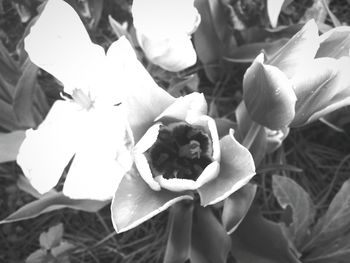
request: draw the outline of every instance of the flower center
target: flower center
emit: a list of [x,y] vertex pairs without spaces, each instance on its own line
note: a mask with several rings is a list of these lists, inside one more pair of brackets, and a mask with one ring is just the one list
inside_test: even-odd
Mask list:
[[212,142],[210,137],[201,127],[188,124],[184,122],[177,122],[167,125],[161,126],[159,132],[156,142],[153,145],[146,153],[151,167],[155,175],[163,175],[164,178],[178,178],[196,180],[208,164],[212,163]]
[[94,103],[94,102],[90,96],[91,95],[86,95],[82,90],[78,89],[74,89],[72,95],[71,95],[75,102],[81,106],[83,108],[87,110],[91,109],[93,107]]

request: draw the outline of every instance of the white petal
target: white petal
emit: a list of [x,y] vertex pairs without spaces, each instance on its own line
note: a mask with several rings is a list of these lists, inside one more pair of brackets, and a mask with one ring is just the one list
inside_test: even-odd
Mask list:
[[153,63],[169,71],[175,72],[180,71],[194,65],[197,60],[197,55],[190,38],[186,33],[180,34],[175,36],[159,38],[139,32],[138,31],[137,37],[140,44],[148,59]]
[[167,189],[171,191],[179,192],[189,190],[196,190],[198,187],[196,182],[192,180],[188,179],[183,179],[175,178],[167,179],[162,176],[159,176],[155,177],[155,179],[159,184],[161,187]]
[[112,43],[107,52],[105,60],[104,74],[101,77],[103,81],[103,85],[99,85],[94,93],[98,93],[98,102],[101,102],[102,104],[113,105],[120,103],[127,95],[128,90],[124,87],[128,86],[131,79],[138,75],[133,66],[127,66],[134,63],[139,63],[136,57],[135,51],[133,49],[129,41],[123,36],[116,41]]
[[151,169],[147,160],[144,154],[136,153],[134,157],[136,166],[143,180],[148,184],[150,188],[156,191],[160,191],[161,189],[160,185],[159,184],[153,177],[153,175]]
[[219,174],[220,170],[220,166],[219,162],[215,161],[214,161],[205,168],[202,173],[197,179],[196,181],[197,187],[198,188],[207,183],[211,181],[216,178]]
[[190,34],[197,25],[198,19],[198,12],[194,5],[194,0],[150,0],[146,1],[142,0],[133,0],[132,12],[135,28],[141,32],[148,34],[152,34],[155,36],[159,36],[163,37],[178,34],[179,32]]
[[192,93],[178,98],[157,117],[155,121],[161,120],[163,118],[172,118],[180,120],[184,120],[188,122],[192,120],[200,117],[207,113],[207,104],[204,95],[201,93],[194,92]]
[[81,199],[81,198],[102,200],[106,200],[112,198],[124,174],[131,168],[132,162],[132,158],[131,154],[132,148],[132,141],[129,136],[124,112],[121,107],[105,107],[107,108],[93,109],[87,112],[84,117],[84,132],[79,140],[79,145],[65,182],[63,190],[64,194],[72,198]]
[[157,123],[150,127],[144,135],[139,141],[135,147],[134,151],[138,153],[143,153],[147,151],[156,141],[158,137],[159,133],[160,126],[162,125],[161,123]]
[[100,74],[101,68],[105,55],[104,50],[100,47],[92,43],[86,30],[78,15],[70,5],[61,0],[49,0],[39,18],[31,29],[29,34],[25,39],[25,49],[29,55],[30,59],[37,65],[56,77],[64,84],[66,92],[71,94],[72,88],[88,89],[89,85],[96,85],[96,76]]
[[52,107],[46,118],[37,130],[28,130],[24,141],[19,150],[17,161],[21,167],[25,175],[29,180],[35,189],[42,194],[48,191],[56,185],[64,169],[74,154],[76,147],[75,139],[80,129],[80,116],[81,112],[76,104],[65,101],[57,101]]

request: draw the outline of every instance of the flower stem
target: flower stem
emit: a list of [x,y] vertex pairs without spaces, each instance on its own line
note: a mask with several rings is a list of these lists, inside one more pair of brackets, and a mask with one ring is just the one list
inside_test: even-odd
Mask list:
[[244,138],[242,145],[248,149],[250,149],[250,148],[255,140],[256,137],[262,127],[262,126],[255,122],[252,122],[252,123],[248,131],[248,132]]

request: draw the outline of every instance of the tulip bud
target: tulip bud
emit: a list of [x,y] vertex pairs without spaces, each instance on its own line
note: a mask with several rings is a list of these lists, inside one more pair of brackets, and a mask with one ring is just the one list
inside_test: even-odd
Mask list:
[[[169,71],[179,71],[196,64],[197,56],[191,41],[191,35],[197,28],[200,22],[200,16],[197,10],[194,6],[194,1],[186,0],[151,0],[147,1],[141,0],[133,0],[132,13],[138,41],[146,56],[151,62]],[[181,14],[181,18],[179,20],[179,14]]]
[[285,74],[276,67],[264,64],[264,55],[260,54],[255,60],[249,69],[245,72],[243,83],[243,96],[249,114],[254,121],[273,130],[277,130],[289,125],[293,120],[295,113],[296,94],[295,96],[292,82],[287,78]]

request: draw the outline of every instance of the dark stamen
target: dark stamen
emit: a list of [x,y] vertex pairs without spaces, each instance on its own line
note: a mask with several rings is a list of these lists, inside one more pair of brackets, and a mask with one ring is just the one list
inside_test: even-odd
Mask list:
[[179,178],[196,180],[208,164],[212,163],[212,142],[209,136],[201,127],[193,126],[183,122],[179,122],[177,123],[173,123],[167,126],[161,126],[159,132],[158,138],[154,144],[147,152],[148,159],[152,169],[156,175],[162,174],[164,178]]

